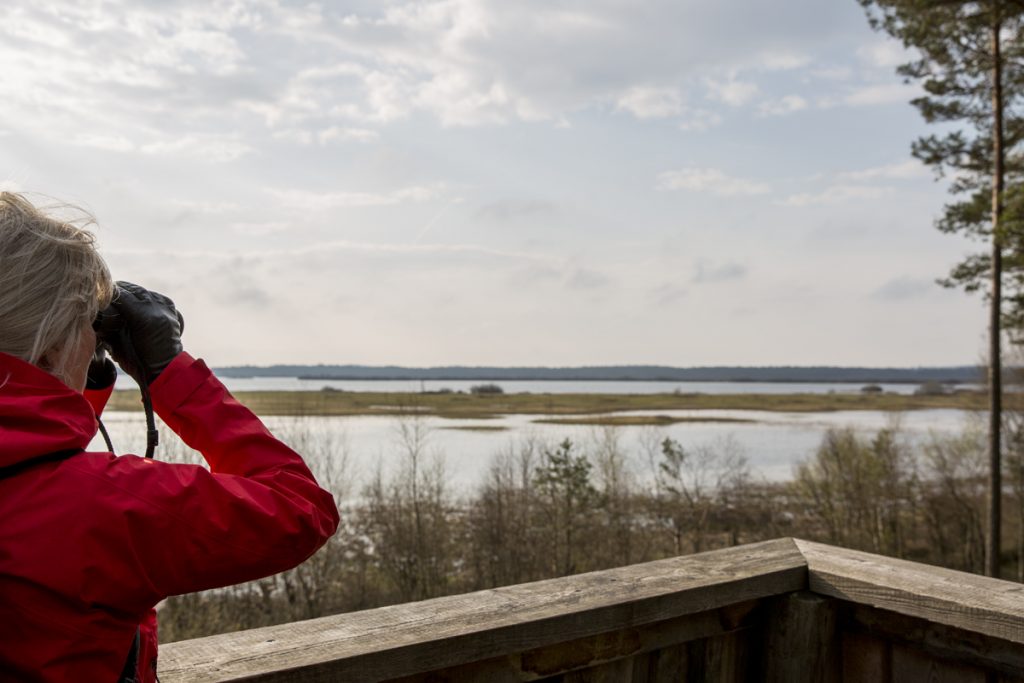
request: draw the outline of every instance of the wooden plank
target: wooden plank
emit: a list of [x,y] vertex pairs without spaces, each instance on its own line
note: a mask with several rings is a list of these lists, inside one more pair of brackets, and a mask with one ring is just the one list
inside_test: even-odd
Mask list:
[[489,659],[440,670],[394,679],[388,683],[420,683],[439,681],[485,681],[489,683],[518,683],[542,679],[624,658],[633,657],[634,678],[641,683],[648,677],[653,681],[674,680],[665,678],[678,668],[673,663],[677,658],[680,644],[741,628],[750,630],[761,625],[764,618],[753,609],[757,603],[743,603],[735,606],[619,631],[534,649],[518,654]]
[[686,648],[686,658],[687,664],[686,677],[682,680],[712,683],[738,683],[745,680],[748,660],[745,633],[733,632],[723,635],[689,643]]
[[538,648],[522,653],[518,658],[520,663],[519,670],[526,674],[540,677],[589,667],[599,664],[628,657],[641,650],[641,637],[638,629],[625,629],[542,648]]
[[805,588],[807,580],[805,560],[792,539],[782,539],[576,576],[490,590],[169,644],[161,648],[159,676],[164,683],[179,681],[379,681],[517,653],[547,645],[694,614]]
[[632,679],[631,683],[655,683],[656,669],[660,651],[642,653],[632,657]]
[[[762,615],[755,611],[758,601],[751,601],[694,615],[688,615],[635,628],[617,631],[524,652],[519,656],[520,670],[526,677],[520,680],[530,680],[529,676],[543,676],[615,659],[671,649],[676,645],[751,628],[764,622]],[[654,662],[655,676],[663,669],[668,669],[672,666],[658,659]],[[670,653],[665,661],[672,661]]]
[[776,612],[767,625],[767,642],[764,654],[764,679],[772,683],[789,683],[811,682],[832,683],[839,679],[839,662],[837,623],[837,607],[834,600],[806,591],[799,591],[773,600]]
[[464,683],[476,681],[492,683],[518,683],[522,681],[531,681],[535,682],[548,681],[561,683],[563,677],[561,674],[541,679],[534,677],[524,677],[518,673],[517,663],[510,658],[497,658],[472,664],[427,672],[399,678],[391,679],[381,683]]
[[623,659],[565,674],[564,683],[632,683],[633,673],[633,659]]
[[651,683],[679,683],[684,681],[688,665],[686,644],[682,644],[664,648],[658,651],[655,665],[652,672],[653,676]]
[[916,648],[935,658],[987,669],[1011,678],[1024,678],[1024,649],[1021,645],[986,635],[862,605],[851,605],[846,610],[846,620],[850,628],[874,637]]
[[861,604],[865,604],[969,631],[973,631],[1024,645],[1024,585],[911,562],[797,540],[797,544],[807,561],[810,590],[822,594]]
[[841,638],[841,666],[843,683],[891,683],[891,663],[889,643],[882,639],[855,632],[844,632]]
[[916,649],[895,645],[892,651],[892,683],[987,683],[986,673],[979,668],[939,661]]

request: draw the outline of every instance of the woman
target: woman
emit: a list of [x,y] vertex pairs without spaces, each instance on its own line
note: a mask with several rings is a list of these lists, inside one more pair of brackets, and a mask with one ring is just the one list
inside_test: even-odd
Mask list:
[[[43,214],[20,195],[3,192],[0,201],[0,681],[154,681],[156,669],[155,605],[167,596],[233,584],[282,571],[301,563],[333,535],[339,520],[332,494],[320,488],[299,456],[271,435],[256,417],[233,398],[204,364],[181,350],[181,318],[169,299],[133,285],[115,286],[88,230]],[[113,386],[113,365],[96,361],[97,341],[93,326],[99,312],[110,304],[127,334],[111,342],[114,356],[135,379],[148,383],[155,413],[191,447],[202,453],[210,468],[84,450],[97,433],[97,417]],[[128,356],[123,344],[135,345],[135,356]]]

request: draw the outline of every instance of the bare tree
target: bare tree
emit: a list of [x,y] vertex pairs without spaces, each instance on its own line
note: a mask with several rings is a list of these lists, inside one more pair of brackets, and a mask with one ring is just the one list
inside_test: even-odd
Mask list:
[[621,443],[622,432],[620,427],[608,425],[598,428],[592,434],[593,459],[596,466],[596,481],[600,496],[601,509],[604,515],[603,525],[606,531],[599,538],[604,549],[599,563],[603,566],[622,566],[636,561],[634,522],[636,514],[634,496],[634,476]]
[[366,500],[363,516],[363,531],[370,540],[371,551],[383,574],[392,581],[403,601],[417,600],[446,594],[453,571],[451,520],[453,516],[453,506],[446,486],[443,459],[439,456],[431,457],[427,451],[428,429],[421,415],[400,416],[396,423],[396,438],[400,462],[394,472],[386,477],[380,467],[364,493]]
[[712,515],[717,503],[717,497],[748,477],[748,467],[745,458],[733,442],[728,440],[715,445],[699,445],[688,450],[672,438],[665,438],[662,443],[662,458],[660,462],[657,483],[658,488],[659,516],[671,531],[676,555],[684,552],[684,539],[689,538],[690,552],[701,552],[707,545]]
[[474,558],[472,562],[477,576],[474,587],[485,588],[534,580],[544,575],[537,553],[537,530],[533,522],[536,513],[536,494],[533,487],[533,474],[541,445],[534,439],[528,437],[517,443],[510,443],[507,448],[493,457],[487,475],[471,508],[471,528],[470,547],[465,550]]
[[905,550],[904,527],[913,516],[916,493],[916,469],[912,455],[899,438],[896,424],[879,431],[872,440],[864,440],[851,428],[828,429],[814,457],[798,466],[793,486],[797,497],[804,500],[807,517],[823,525],[827,541],[840,545],[900,556]]
[[935,435],[924,445],[923,454],[926,466],[922,502],[926,526],[934,554],[942,559],[943,564],[967,571],[982,572],[985,566],[986,463],[986,445],[983,431],[969,431],[959,435],[943,437]]

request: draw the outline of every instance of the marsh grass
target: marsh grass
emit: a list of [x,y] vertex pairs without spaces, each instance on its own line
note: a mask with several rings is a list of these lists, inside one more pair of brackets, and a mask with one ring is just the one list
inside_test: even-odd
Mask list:
[[[261,416],[351,416],[420,414],[455,419],[484,419],[514,414],[555,415],[588,415],[632,411],[731,409],[788,412],[822,412],[856,410],[889,411],[895,412],[925,409],[985,410],[987,400],[982,392],[932,396],[886,394],[876,395],[848,394],[508,394],[499,395],[392,393],[368,392],[261,391],[257,392],[238,392],[234,397]],[[132,390],[114,392],[107,407],[113,410],[141,410],[138,393]],[[1010,394],[1005,398],[1007,403],[1022,403],[1022,397]]]

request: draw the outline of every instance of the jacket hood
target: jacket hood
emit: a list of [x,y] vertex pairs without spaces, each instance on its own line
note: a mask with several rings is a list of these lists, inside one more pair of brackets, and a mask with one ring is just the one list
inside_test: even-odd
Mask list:
[[4,467],[62,450],[86,448],[97,432],[96,414],[86,399],[55,377],[37,367],[0,351],[0,467]]

